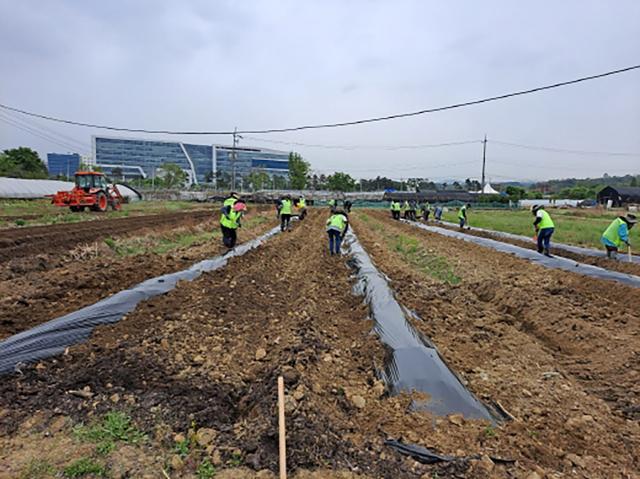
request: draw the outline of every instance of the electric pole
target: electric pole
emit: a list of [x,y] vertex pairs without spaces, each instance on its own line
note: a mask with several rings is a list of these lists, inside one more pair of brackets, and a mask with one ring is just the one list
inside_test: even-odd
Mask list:
[[481,188],[481,194],[484,194],[485,180],[485,176],[486,156],[487,136],[486,133],[483,142],[483,158],[482,167]]
[[236,147],[238,139],[237,138],[237,127],[235,127],[234,130],[233,136],[232,159],[232,173],[231,190],[235,192],[236,176]]

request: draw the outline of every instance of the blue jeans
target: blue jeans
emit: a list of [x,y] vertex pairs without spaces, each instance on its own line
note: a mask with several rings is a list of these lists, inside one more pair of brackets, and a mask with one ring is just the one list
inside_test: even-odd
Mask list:
[[340,232],[336,230],[331,229],[328,230],[329,244],[330,254],[340,254],[340,250],[342,238]]
[[538,231],[537,238],[537,247],[539,254],[546,250],[548,252],[550,245],[550,241],[551,237],[554,232],[554,228],[545,228]]

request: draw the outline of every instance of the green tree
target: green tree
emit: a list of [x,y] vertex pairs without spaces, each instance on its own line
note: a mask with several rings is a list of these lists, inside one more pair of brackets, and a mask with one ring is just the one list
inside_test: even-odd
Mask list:
[[289,155],[288,168],[289,166],[289,177],[291,181],[291,189],[304,189],[307,184],[307,178],[310,168],[310,164],[303,159],[301,155],[295,152],[291,152]]
[[526,190],[523,188],[511,185],[506,187],[506,192],[509,197],[510,201],[518,201],[521,199],[525,198],[526,194]]
[[638,182],[637,177],[634,176],[631,180],[630,185],[632,187],[636,187],[638,186]]
[[266,172],[258,170],[254,170],[248,175],[246,179],[246,183],[250,185],[253,191],[263,189],[269,186],[270,182],[270,177]]
[[163,179],[163,185],[167,188],[171,189],[172,188],[180,187],[184,185],[188,177],[187,173],[178,165],[174,163],[164,163],[161,167],[164,173]]
[[348,174],[340,172],[337,172],[327,178],[327,188],[332,191],[337,191],[346,192],[353,191],[356,185],[356,180]]
[[274,175],[272,178],[272,183],[274,187],[274,189],[287,189],[288,183],[288,179],[286,176],[278,175]]
[[0,176],[6,176],[16,178],[27,178],[31,179],[44,178],[48,178],[47,169],[36,151],[26,147],[20,147],[13,149],[5,150],[0,156]]

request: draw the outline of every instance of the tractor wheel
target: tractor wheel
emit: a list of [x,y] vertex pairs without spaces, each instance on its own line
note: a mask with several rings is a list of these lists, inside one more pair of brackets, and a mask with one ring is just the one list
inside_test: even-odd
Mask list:
[[71,213],[72,212],[78,212],[80,211],[80,207],[78,206],[70,206]]
[[96,202],[93,208],[95,212],[96,211],[101,212],[105,212],[107,209],[108,205],[108,201],[106,196],[104,192],[101,191],[96,194]]
[[120,201],[117,199],[113,199],[111,203],[112,210],[115,211],[119,211],[122,209]]

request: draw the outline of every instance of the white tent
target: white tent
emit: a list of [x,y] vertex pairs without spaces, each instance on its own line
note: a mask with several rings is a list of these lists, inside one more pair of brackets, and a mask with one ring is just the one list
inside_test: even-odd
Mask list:
[[479,191],[478,191],[474,193],[483,194],[500,194],[500,192],[494,189],[490,184],[491,183],[486,183],[483,189]]

